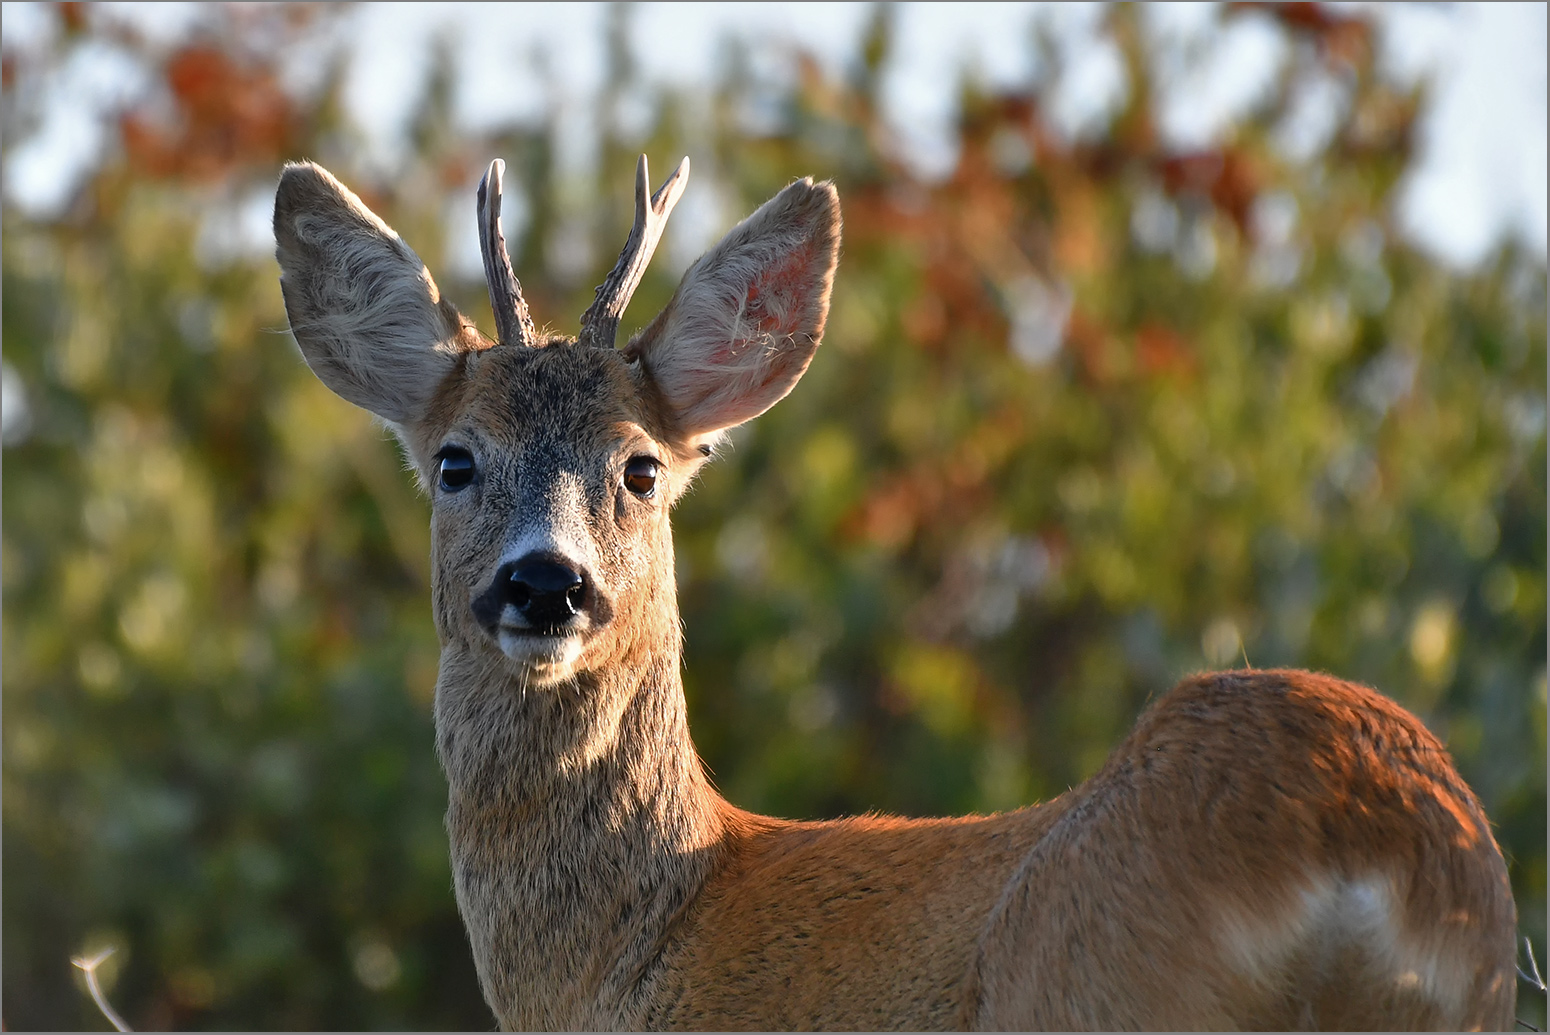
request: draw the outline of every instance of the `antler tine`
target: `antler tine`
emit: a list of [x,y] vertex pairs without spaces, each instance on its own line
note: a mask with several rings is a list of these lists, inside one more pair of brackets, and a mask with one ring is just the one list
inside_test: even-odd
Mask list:
[[613,348],[619,322],[653,255],[669,216],[686,186],[690,168],[689,158],[685,157],[674,172],[648,201],[649,179],[647,157],[643,153],[638,161],[636,180],[636,213],[633,226],[615,267],[596,291],[594,302],[582,316],[579,343]]
[[536,344],[536,331],[512,266],[500,225],[504,163],[501,159],[494,159],[477,189],[479,237],[486,278],[499,341],[505,344],[531,346]]

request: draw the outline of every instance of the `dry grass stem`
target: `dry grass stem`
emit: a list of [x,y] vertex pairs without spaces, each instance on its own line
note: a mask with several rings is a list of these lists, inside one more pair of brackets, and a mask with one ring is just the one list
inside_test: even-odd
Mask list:
[[114,953],[116,948],[109,946],[90,958],[72,956],[71,963],[84,972],[89,991],[97,1007],[118,1032],[129,1032],[134,1031],[123,1020],[107,1000],[101,989],[97,976],[97,968]]

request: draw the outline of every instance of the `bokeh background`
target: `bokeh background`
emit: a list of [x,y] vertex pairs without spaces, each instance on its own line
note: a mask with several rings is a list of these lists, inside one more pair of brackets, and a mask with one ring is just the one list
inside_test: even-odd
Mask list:
[[[68,958],[114,945],[102,975],[126,1019],[143,1028],[489,1028],[451,891],[429,710],[438,654],[428,597],[428,513],[388,436],[313,380],[286,332],[267,222],[280,163],[307,156],[328,165],[404,235],[463,309],[490,328],[474,230],[474,186],[491,156],[508,161],[507,238],[537,320],[570,332],[630,224],[633,155],[648,152],[657,178],[688,153],[694,179],[625,324],[648,321],[700,249],[795,175],[833,178],[845,208],[844,248],[826,343],[797,392],[737,436],[677,512],[691,727],[720,788],[738,805],[795,817],[1006,809],[1057,794],[1094,772],[1149,698],[1194,669],[1307,665],[1373,684],[1416,711],[1446,741],[1498,827],[1526,933],[1544,956],[1546,825],[1546,312],[1543,4],[1485,18],[1476,9],[1265,6],[629,7],[5,4],[3,46],[3,1017],[8,1028],[103,1028]],[[1518,1014],[1543,1026],[1543,997],[1523,994]]]

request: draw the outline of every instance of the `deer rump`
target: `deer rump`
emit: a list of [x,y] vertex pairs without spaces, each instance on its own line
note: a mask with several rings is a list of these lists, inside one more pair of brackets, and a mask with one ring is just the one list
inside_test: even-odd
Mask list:
[[919,820],[875,816],[802,823],[754,815],[725,802],[706,780],[686,724],[669,511],[727,429],[759,415],[792,390],[822,340],[841,233],[834,186],[799,179],[758,209],[690,268],[668,306],[621,350],[613,346],[619,320],[688,178],[688,159],[650,196],[644,155],[636,172],[637,221],[575,339],[536,331],[499,233],[502,163],[493,163],[478,192],[480,235],[500,343],[487,339],[443,297],[414,251],[328,172],[311,163],[286,166],[276,195],[275,234],[289,323],[308,365],[329,388],[393,428],[432,503],[433,609],[443,648],[436,692],[437,749],[450,783],[447,820],[457,898],[486,998],[504,1028],[1506,1028],[1513,1022],[1515,916],[1505,867],[1480,804],[1417,718],[1372,690],[1311,672],[1250,670],[1195,676],[1157,700],[1096,776],[1057,800],[1001,815]]

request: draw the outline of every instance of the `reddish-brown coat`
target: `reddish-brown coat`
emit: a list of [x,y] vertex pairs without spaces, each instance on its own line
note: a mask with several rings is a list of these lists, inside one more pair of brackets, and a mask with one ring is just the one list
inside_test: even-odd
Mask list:
[[[1413,715],[1368,688],[1308,672],[1275,670],[1210,674],[1188,680],[1155,703],[1095,777],[1052,803],[998,816],[918,821],[871,816],[826,823],[792,823],[751,816],[716,800],[726,817],[722,859],[667,953],[672,1005],[650,1019],[673,1028],[964,1028],[1503,1028],[1512,1026],[1514,917],[1506,872],[1482,810],[1436,740]],[[1355,903],[1386,887],[1393,915],[1370,931],[1335,913],[1307,920],[1308,900],[1350,889]],[[1266,966],[1259,971],[1245,938],[1260,942]],[[1438,971],[1437,988],[1413,980],[1429,967]]]

